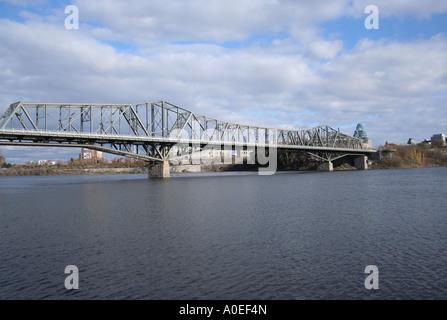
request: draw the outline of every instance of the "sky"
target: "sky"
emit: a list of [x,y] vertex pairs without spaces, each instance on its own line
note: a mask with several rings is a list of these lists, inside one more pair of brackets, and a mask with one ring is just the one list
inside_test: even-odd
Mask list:
[[[127,0],[74,0],[68,1],[30,0],[0,0],[0,114],[4,113],[10,104],[18,101],[35,102],[141,103],[164,100],[197,113],[228,122],[297,130],[325,124],[352,136],[357,124],[362,123],[375,148],[388,143],[406,143],[410,137],[419,142],[438,133],[447,133],[447,1],[431,0],[322,0],[318,1],[282,0]],[[47,159],[64,161],[77,156],[78,150],[69,148],[4,147],[0,148],[8,163],[24,163],[29,160]],[[79,29],[67,28],[74,21],[65,7],[75,5],[79,14]],[[376,6],[378,14],[370,21],[372,12],[364,10],[370,5]],[[365,21],[378,23],[378,29],[366,29]]]

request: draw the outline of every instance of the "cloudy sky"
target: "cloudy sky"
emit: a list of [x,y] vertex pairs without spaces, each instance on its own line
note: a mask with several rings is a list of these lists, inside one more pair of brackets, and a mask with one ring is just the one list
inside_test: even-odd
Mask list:
[[[317,1],[281,0],[96,0],[51,1],[47,0],[0,0],[0,114],[4,113],[10,104],[17,101],[40,102],[66,102],[137,103],[164,100],[198,113],[229,122],[292,129],[303,129],[326,124],[352,135],[357,123],[362,123],[375,147],[387,142],[406,143],[410,137],[420,142],[436,133],[447,133],[447,1],[431,0],[325,0]],[[3,147],[2,151],[8,162],[22,163],[28,160],[47,159],[66,160],[77,154],[73,149],[54,149]],[[375,5],[379,11],[379,29],[365,29],[365,7]],[[79,29],[67,29],[65,7],[75,5],[79,12]]]

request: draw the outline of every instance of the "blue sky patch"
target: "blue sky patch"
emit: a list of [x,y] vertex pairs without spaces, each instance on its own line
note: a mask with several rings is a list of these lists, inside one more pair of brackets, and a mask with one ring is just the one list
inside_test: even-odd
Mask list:
[[393,17],[381,18],[379,15],[379,29],[366,29],[364,25],[364,19],[357,19],[346,17],[322,23],[320,26],[323,31],[324,37],[328,39],[340,39],[344,41],[344,45],[346,49],[350,49],[354,48],[358,41],[365,38],[373,40],[383,39],[387,39],[405,42],[421,39],[428,39],[438,34],[447,32],[447,14],[433,14],[430,19],[420,19],[413,17]]

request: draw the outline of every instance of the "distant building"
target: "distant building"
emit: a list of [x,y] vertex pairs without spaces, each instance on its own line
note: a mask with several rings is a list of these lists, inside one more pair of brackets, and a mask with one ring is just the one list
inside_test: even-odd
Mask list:
[[364,141],[364,145],[368,147],[372,148],[372,140],[368,138],[366,131],[364,129],[362,124],[357,124],[357,126],[353,136],[356,138],[362,139]]
[[81,162],[88,163],[98,163],[101,159],[102,161],[102,153],[103,152],[99,151],[85,148],[81,148],[81,152],[79,156],[79,160],[80,158]]
[[132,158],[117,158],[112,161],[116,163],[121,163],[130,164],[136,162],[136,159]]
[[0,149],[0,166],[6,163],[6,160],[4,156],[2,156],[1,151]]
[[362,124],[357,124],[357,126],[353,136],[357,138],[358,138],[366,140],[368,139],[366,132],[364,129]]
[[407,143],[407,144],[411,145],[415,145],[416,143],[416,141],[412,138],[410,138]]
[[[37,163],[39,165],[48,165],[53,166],[51,165],[56,165],[56,161],[50,160],[38,160]],[[32,161],[31,163],[33,163]]]
[[241,152],[240,150],[240,155],[238,153],[238,156],[242,156],[241,157],[245,159],[253,156],[254,150],[242,150]]
[[442,146],[446,146],[447,144],[447,136],[444,134],[436,134],[432,136],[431,140],[432,144],[434,141],[440,141],[442,142]]

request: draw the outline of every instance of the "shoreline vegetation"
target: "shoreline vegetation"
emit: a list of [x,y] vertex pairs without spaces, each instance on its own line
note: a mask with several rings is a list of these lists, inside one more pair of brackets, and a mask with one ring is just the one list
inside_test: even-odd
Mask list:
[[[104,160],[97,163],[83,163],[77,159],[72,159],[64,163],[59,161],[52,165],[23,164],[12,164],[4,163],[0,169],[0,176],[29,176],[52,175],[84,175],[107,174],[141,174],[148,173],[148,165],[146,162],[127,159],[121,162]],[[372,160],[370,164],[370,169],[392,169],[407,168],[436,167],[447,166],[447,147],[420,143],[416,145],[408,145],[388,144],[385,146],[380,146],[378,150],[392,150],[391,156],[376,160]],[[315,163],[310,162],[308,157],[299,154],[279,153],[278,158],[278,171],[308,171],[315,170]],[[254,171],[258,169],[258,165],[233,165],[222,165],[202,166],[202,172]],[[356,170],[349,162],[334,166],[334,171]],[[196,171],[189,171],[187,167],[175,172],[198,172]]]
[[376,162],[373,168],[380,169],[414,168],[421,167],[438,167],[447,166],[447,147],[442,145],[442,141],[436,141],[432,144],[424,143],[408,145],[389,144],[383,147],[379,147],[379,150],[393,150],[392,157],[380,159]]

